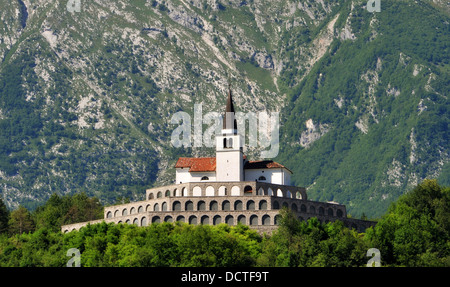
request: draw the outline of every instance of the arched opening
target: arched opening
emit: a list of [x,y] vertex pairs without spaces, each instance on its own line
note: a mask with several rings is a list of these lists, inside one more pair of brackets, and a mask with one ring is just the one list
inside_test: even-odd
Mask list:
[[258,225],[258,219],[257,215],[252,215],[250,218],[250,225]]
[[201,217],[201,224],[205,224],[203,225],[209,224],[209,216],[205,215]]
[[204,201],[199,201],[197,205],[197,210],[202,211],[206,210],[206,205]]
[[323,207],[319,207],[319,215],[324,215],[324,208]]
[[192,201],[187,201],[185,204],[185,211],[193,211],[193,208],[194,206]]
[[119,214],[119,210],[116,210],[114,213],[114,217],[118,217],[120,213]]
[[250,210],[255,210],[255,202],[253,200],[249,200],[247,203],[247,208],[245,209]]
[[175,211],[181,211],[181,203],[178,201],[174,201],[176,202],[173,202],[172,210]]
[[273,209],[279,209],[280,207],[278,201],[274,201],[273,204]]
[[137,226],[139,225],[139,222],[138,218],[136,218],[133,220],[133,224]]
[[221,216],[217,215],[215,217],[214,215],[213,221],[213,225],[217,225],[221,223]]
[[307,212],[307,208],[303,203],[300,208],[300,210],[302,213],[306,213]]
[[261,186],[258,190],[258,195],[264,195],[264,190]]
[[218,209],[218,205],[217,201],[211,201],[210,204],[210,209],[208,210],[213,211],[217,211]]
[[244,187],[244,195],[247,194],[247,195],[252,193],[252,187],[249,185],[248,185]]
[[151,200],[149,199],[154,199],[154,194],[152,193],[150,193],[148,199]]
[[218,195],[221,196],[226,196],[227,194],[227,188],[224,186],[220,186],[222,187],[219,187],[218,191]]
[[189,217],[189,224],[197,224],[197,217],[193,215]]
[[310,212],[311,214],[315,214],[316,212],[315,207],[314,206],[310,206]]
[[154,206],[153,211],[161,211],[159,209],[159,205],[157,202]]
[[152,217],[152,223],[160,223],[160,217],[159,216],[156,216]]
[[328,216],[334,216],[334,213],[332,209],[330,208],[328,208]]
[[112,213],[110,210],[108,213],[107,211],[107,216],[105,217],[109,218],[112,218]]
[[238,222],[242,224],[246,224],[246,219],[245,215],[239,215],[237,221],[238,219]]
[[128,215],[128,213],[127,209],[123,209],[122,214],[122,216],[124,216]]
[[265,200],[261,200],[259,203],[259,210],[267,210],[267,201]]
[[167,211],[167,204],[168,203],[164,202],[162,204],[162,211]]
[[166,190],[165,195],[165,197],[170,197],[170,190]]
[[210,186],[208,186],[205,191],[205,195],[208,196],[213,196],[216,194],[214,194],[215,192],[214,187]]
[[181,215],[177,217],[176,220],[176,221],[181,222],[185,222],[185,217]]
[[258,179],[258,181],[266,181],[266,177],[264,176],[260,176]]
[[201,187],[197,186],[196,185],[193,189],[193,196],[202,196],[201,192],[202,193]]
[[291,210],[294,210],[292,211],[297,212],[298,210],[298,208],[296,204],[294,202],[291,206]]
[[201,181],[205,181],[209,180],[209,177],[205,176],[204,175],[201,179]]
[[164,222],[172,222],[173,220],[172,221],[172,216],[168,216],[170,215],[166,216],[164,219]]
[[144,212],[143,207],[144,206],[139,206],[138,209],[138,213],[143,213]]
[[231,190],[231,195],[234,196],[240,196],[240,187],[238,186],[233,186]]
[[340,218],[343,217],[343,213],[342,210],[338,209],[336,214],[338,215],[336,216]]
[[226,215],[225,222],[226,224],[230,225],[234,225],[234,220],[233,216],[229,215],[227,217]]
[[262,225],[270,225],[270,216],[268,215],[263,215],[262,220]]
[[162,193],[160,190],[157,194],[157,198],[162,198]]
[[277,189],[277,196],[279,197],[283,197],[283,191],[282,193],[281,189]]
[[230,204],[231,203],[227,200],[225,200],[224,202],[223,200],[222,206],[222,210],[225,211],[229,211],[231,209]]
[[141,218],[141,226],[147,226],[147,219],[145,216]]
[[242,210],[243,208],[243,206],[242,201],[238,200],[234,203],[234,210]]
[[136,210],[133,206],[130,210],[130,214],[135,214],[136,212]]

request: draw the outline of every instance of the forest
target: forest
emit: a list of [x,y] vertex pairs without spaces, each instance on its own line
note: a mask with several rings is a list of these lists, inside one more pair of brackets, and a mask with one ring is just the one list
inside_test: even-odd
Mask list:
[[339,221],[323,224],[313,217],[307,221],[299,221],[289,209],[280,210],[282,217],[278,228],[271,235],[259,234],[245,225],[229,226],[225,224],[213,225],[191,225],[183,223],[155,223],[146,227],[140,227],[129,224],[112,224],[101,223],[84,227],[79,230],[63,234],[60,230],[60,225],[103,217],[103,207],[98,200],[83,193],[70,196],[53,195],[44,205],[31,212],[22,207],[10,212],[0,200],[0,266],[29,267],[65,267],[70,258],[67,254],[68,249],[76,248],[80,251],[81,267],[271,267],[285,266],[290,267],[365,267],[368,261],[367,250],[375,247],[380,251],[381,267],[410,266],[450,266],[450,187],[440,186],[436,180],[426,180],[391,204],[387,213],[377,220],[377,224],[362,233],[347,228]]

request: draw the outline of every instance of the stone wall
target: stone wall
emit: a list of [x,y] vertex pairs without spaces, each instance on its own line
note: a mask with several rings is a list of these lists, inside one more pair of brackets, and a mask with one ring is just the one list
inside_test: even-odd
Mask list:
[[131,203],[105,207],[104,212],[104,219],[88,222],[66,225],[61,228],[63,232],[77,230],[88,223],[93,224],[103,221],[107,222],[135,224],[139,226],[146,226],[151,223],[180,221],[192,224],[210,224],[214,225],[224,223],[235,225],[240,222],[260,231],[270,232],[277,227],[279,209],[286,207],[292,210],[300,220],[307,220],[312,217],[316,217],[322,222],[327,222],[339,219],[343,221],[346,226],[362,231],[373,223],[352,219],[348,219],[345,206],[340,204],[311,201],[307,200],[305,189],[300,187],[277,185],[258,182],[208,183],[190,183],[153,188],[146,191],[146,200]]

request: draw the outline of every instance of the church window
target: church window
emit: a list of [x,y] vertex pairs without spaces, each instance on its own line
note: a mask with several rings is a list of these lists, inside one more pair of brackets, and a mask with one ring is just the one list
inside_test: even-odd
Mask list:
[[223,147],[226,148],[232,148],[233,146],[233,139],[231,138],[224,138],[223,141]]
[[209,177],[205,176],[204,175],[201,179],[202,181],[205,180],[209,180]]
[[266,179],[266,177],[265,176],[261,176],[257,179],[260,181],[265,181]]

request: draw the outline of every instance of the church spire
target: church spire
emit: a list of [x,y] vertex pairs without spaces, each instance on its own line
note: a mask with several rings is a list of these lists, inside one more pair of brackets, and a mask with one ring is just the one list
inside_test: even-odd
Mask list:
[[228,95],[228,96],[225,113],[223,120],[223,130],[230,130],[234,129],[233,134],[237,134],[237,122],[235,118],[235,112],[233,103],[231,89],[229,84]]

